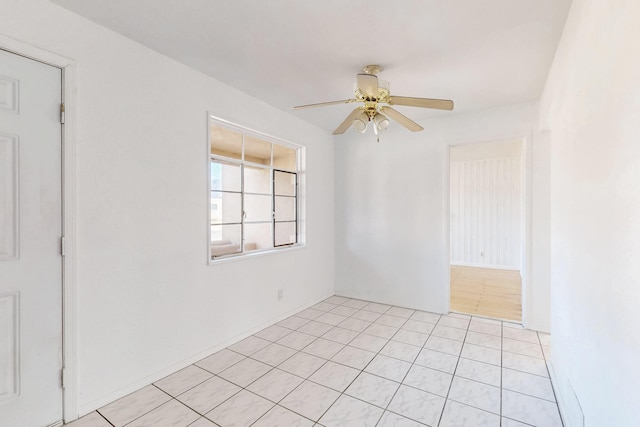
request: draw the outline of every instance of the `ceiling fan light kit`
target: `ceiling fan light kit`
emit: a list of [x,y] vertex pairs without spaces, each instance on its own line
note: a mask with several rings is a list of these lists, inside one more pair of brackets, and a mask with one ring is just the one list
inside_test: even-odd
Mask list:
[[357,132],[365,133],[369,122],[373,122],[374,133],[377,135],[388,128],[390,124],[388,117],[394,120],[412,132],[424,130],[421,126],[390,106],[396,105],[445,110],[453,110],[453,101],[449,100],[395,96],[391,96],[387,82],[378,79],[377,75],[383,68],[378,65],[368,65],[363,68],[363,73],[357,74],[357,84],[354,95],[354,99],[350,99],[297,106],[293,109],[298,109],[358,102],[363,104],[354,109],[342,123],[333,133],[335,135],[344,133],[351,125]]

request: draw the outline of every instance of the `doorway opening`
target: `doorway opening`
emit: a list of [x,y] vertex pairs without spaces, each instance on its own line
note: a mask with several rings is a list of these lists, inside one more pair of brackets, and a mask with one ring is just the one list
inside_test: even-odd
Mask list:
[[472,144],[450,147],[449,158],[450,184],[450,311],[522,322],[522,274],[524,238],[523,216],[524,146],[522,138],[499,141]]

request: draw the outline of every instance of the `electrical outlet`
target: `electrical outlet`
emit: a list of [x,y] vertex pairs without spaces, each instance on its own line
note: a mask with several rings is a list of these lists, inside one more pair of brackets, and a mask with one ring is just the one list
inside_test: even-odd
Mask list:
[[278,289],[278,294],[277,292],[278,300],[282,300],[283,298],[283,289]]
[[484,257],[484,252],[480,252],[480,256],[483,257]]

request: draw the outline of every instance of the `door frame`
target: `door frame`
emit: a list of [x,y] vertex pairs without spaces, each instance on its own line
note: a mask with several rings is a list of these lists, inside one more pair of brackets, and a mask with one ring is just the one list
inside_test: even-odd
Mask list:
[[451,260],[451,244],[450,239],[451,233],[450,214],[451,210],[450,189],[450,151],[453,147],[509,140],[522,140],[522,175],[521,230],[521,266],[522,288],[521,295],[522,317],[522,325],[527,329],[531,319],[529,295],[531,290],[532,281],[531,271],[532,249],[531,245],[532,237],[532,167],[533,153],[532,149],[533,135],[532,131],[524,131],[488,137],[472,138],[446,141],[445,160],[445,176],[443,180],[445,193],[443,211],[446,226],[445,230],[446,236],[445,240],[447,249],[446,264],[446,301],[447,313],[451,310],[450,296],[451,284],[450,270]]
[[62,262],[62,372],[63,421],[69,422],[78,418],[77,399],[77,370],[76,347],[77,342],[76,311],[76,155],[75,120],[76,108],[74,95],[76,83],[76,66],[73,60],[0,34],[0,49],[61,69],[62,75],[62,101],[65,106],[65,119],[62,128],[61,178],[62,186],[62,233],[64,238]]

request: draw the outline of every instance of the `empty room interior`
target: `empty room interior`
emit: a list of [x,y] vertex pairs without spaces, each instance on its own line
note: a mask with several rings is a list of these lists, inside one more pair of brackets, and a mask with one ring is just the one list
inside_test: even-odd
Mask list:
[[639,424],[640,224],[640,83],[640,3],[635,0],[410,1],[354,0],[300,1],[0,0],[0,427],[213,427],[217,426],[432,427],[498,426],[633,427]]

